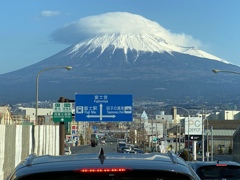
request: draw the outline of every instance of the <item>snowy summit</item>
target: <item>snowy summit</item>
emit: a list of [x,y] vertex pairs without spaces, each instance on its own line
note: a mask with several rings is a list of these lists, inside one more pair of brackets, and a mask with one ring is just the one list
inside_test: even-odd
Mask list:
[[[193,39],[191,36],[183,34],[174,34],[164,28],[157,23],[147,19],[141,16],[125,12],[113,12],[111,13],[107,13],[96,16],[92,16],[80,19],[79,21],[67,25],[63,28],[56,31],[53,37],[59,37],[58,34],[66,32],[70,29],[74,35],[71,40],[67,35],[60,39],[61,42],[75,44],[69,52],[72,56],[76,55],[81,56],[94,52],[95,49],[100,48],[102,53],[110,46],[114,53],[115,49],[123,49],[126,56],[128,50],[134,50],[139,53],[144,52],[152,52],[162,53],[166,52],[172,55],[172,52],[176,52],[219,61],[229,64],[229,62],[196,48],[202,44],[197,40]],[[75,40],[79,40],[78,44]]]

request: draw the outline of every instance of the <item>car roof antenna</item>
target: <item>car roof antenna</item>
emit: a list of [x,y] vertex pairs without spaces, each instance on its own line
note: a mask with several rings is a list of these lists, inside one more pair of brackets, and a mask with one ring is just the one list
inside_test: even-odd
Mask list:
[[100,149],[98,158],[99,158],[101,164],[103,164],[106,157],[104,154],[104,151],[102,147]]

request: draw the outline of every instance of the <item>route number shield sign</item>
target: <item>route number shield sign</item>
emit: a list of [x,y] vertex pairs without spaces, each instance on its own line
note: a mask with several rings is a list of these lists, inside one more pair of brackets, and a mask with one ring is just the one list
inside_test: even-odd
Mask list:
[[123,121],[128,121],[126,122],[132,121],[132,95],[124,94],[125,95],[107,94],[76,94],[75,97],[75,121],[84,121],[101,122],[106,121],[110,122]]

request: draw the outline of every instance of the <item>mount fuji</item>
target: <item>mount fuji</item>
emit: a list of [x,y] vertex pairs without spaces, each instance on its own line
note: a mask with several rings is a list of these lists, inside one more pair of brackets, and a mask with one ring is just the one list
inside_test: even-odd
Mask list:
[[[226,73],[217,75],[212,73],[211,69],[222,69],[232,71],[240,71],[239,67],[227,61],[210,54],[192,46],[186,46],[186,43],[179,44],[181,38],[174,41],[174,37],[170,36],[168,32],[159,25],[138,15],[116,12],[118,13],[106,13],[113,18],[118,17],[116,21],[123,17],[129,21],[137,23],[144,28],[139,27],[128,30],[121,28],[110,30],[106,27],[104,32],[101,28],[101,33],[88,32],[88,36],[83,38],[66,49],[52,56],[37,63],[15,71],[0,75],[0,103],[30,102],[35,100],[36,76],[39,71],[49,67],[72,66],[72,71],[67,71],[63,69],[47,71],[41,74],[39,78],[39,100],[57,100],[61,95],[73,100],[75,93],[90,94],[133,94],[134,100],[179,101],[211,102],[228,101],[238,101],[240,97],[239,90],[239,83],[240,78],[235,75]],[[103,21],[106,14],[98,16]],[[107,24],[102,22],[102,26]]]

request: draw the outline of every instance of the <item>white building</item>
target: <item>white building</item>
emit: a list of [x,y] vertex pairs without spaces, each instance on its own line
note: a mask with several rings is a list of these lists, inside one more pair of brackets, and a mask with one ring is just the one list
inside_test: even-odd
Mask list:
[[[51,108],[38,108],[38,116],[41,121],[44,121],[44,124],[48,124],[51,123],[52,119],[52,117],[53,109]],[[29,117],[30,121],[31,122],[39,124],[39,122],[35,122],[36,109],[35,108],[19,107],[19,111],[20,109],[24,115]]]
[[207,119],[210,120],[240,120],[240,111],[230,110],[222,110],[224,111],[216,112],[212,113],[207,116]]
[[157,138],[163,138],[163,134],[164,130],[163,127],[164,127],[162,122],[157,122],[154,120],[153,119],[151,123],[151,121],[145,122],[144,123],[144,128],[147,133],[147,135],[151,135],[150,136],[152,135]]

